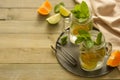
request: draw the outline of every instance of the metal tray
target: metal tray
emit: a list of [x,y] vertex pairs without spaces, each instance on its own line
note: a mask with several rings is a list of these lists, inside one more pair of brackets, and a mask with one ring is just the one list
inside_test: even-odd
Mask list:
[[[106,61],[108,57],[107,55],[105,61],[103,68],[100,69],[95,71],[86,71],[82,70],[79,62],[79,51],[78,46],[73,44],[68,40],[66,45],[60,47],[57,45],[59,42],[61,38],[62,37],[69,34],[66,32],[69,31],[69,27],[66,31],[61,33],[56,42],[56,57],[61,66],[66,70],[76,75],[84,77],[97,77],[105,75],[111,72],[114,68],[112,67],[110,67],[106,65]],[[61,49],[66,49],[64,50],[68,51],[68,53],[72,55],[76,61],[77,65],[75,65],[69,64],[71,63],[64,58],[65,54],[64,56],[60,55],[63,54],[63,50],[62,52]]]

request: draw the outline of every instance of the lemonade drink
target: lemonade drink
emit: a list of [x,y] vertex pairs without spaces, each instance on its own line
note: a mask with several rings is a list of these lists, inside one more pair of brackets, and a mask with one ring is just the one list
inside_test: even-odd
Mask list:
[[[80,46],[79,45],[80,49],[80,54],[79,58],[80,64],[82,69],[86,71],[92,71],[97,70],[101,68],[102,68],[105,63],[105,56],[110,53],[110,52],[112,49],[112,47],[110,43],[106,42],[105,43],[105,39],[101,32],[100,32],[96,30],[92,30],[88,32],[89,36],[86,34],[88,36],[84,39],[88,38],[87,40],[88,40],[87,44],[85,40],[84,40],[79,44]],[[89,41],[90,39],[91,41],[91,42]],[[92,46],[89,45],[93,44],[92,45]]]
[[70,41],[73,43],[75,43],[75,41],[77,38],[77,37],[79,30],[84,30],[88,31],[92,29],[92,14],[86,2],[84,1],[83,0],[80,4],[76,4],[74,8],[71,12],[72,12],[72,20],[70,28]]
[[92,19],[90,18],[84,22],[79,22],[78,19],[74,18],[72,18],[72,20],[70,28],[70,41],[73,43],[75,43],[75,41],[77,38],[77,37],[79,30],[84,30],[88,31],[92,29],[93,25],[92,24]]
[[91,71],[99,69],[103,66],[104,62],[104,58],[106,54],[106,51],[104,47],[103,47],[99,49],[97,49],[93,48],[89,50],[81,51],[80,57],[79,57],[81,64],[82,69],[86,70],[87,71]]

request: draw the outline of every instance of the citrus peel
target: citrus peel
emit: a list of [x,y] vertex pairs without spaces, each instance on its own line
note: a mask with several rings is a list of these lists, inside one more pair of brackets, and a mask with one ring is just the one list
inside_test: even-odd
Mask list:
[[51,12],[52,8],[52,7],[51,3],[47,0],[43,3],[42,4],[38,9],[37,12],[42,15],[47,15]]
[[110,56],[107,61],[107,65],[113,67],[115,67],[119,65],[120,63],[120,51],[119,50],[115,50],[117,51],[112,52]]

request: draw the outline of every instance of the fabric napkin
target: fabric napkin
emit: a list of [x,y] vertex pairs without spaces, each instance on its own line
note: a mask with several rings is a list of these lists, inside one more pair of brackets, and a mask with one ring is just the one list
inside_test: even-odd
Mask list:
[[[120,0],[84,0],[88,5],[90,8],[93,14],[94,26],[100,30],[103,34],[104,35],[107,42],[111,42],[113,47],[113,50],[120,50]],[[79,3],[83,1],[81,0],[74,0]]]

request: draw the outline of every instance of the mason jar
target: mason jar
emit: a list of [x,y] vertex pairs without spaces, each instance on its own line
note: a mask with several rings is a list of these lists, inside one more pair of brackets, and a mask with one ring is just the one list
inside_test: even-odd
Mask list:
[[75,43],[76,38],[77,40],[77,35],[79,34],[79,30],[86,30],[87,31],[92,30],[93,26],[93,21],[92,16],[90,13],[90,17],[87,19],[83,21],[81,21],[72,15],[71,18],[70,32],[70,41],[73,43]]

